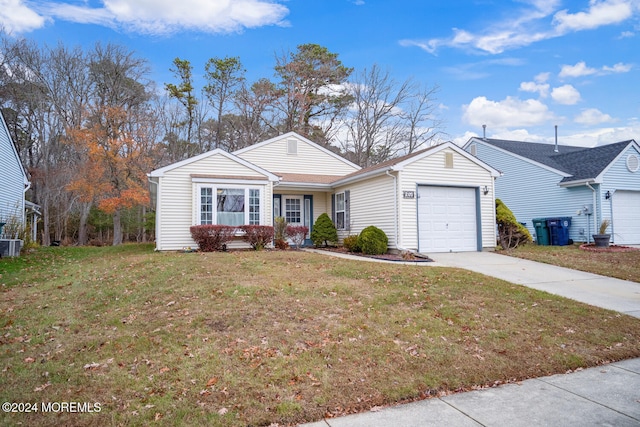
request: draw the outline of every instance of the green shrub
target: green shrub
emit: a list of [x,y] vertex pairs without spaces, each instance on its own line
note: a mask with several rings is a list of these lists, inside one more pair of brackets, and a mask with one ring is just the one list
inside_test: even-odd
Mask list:
[[350,252],[361,252],[361,250],[359,246],[358,245],[358,235],[349,235],[343,239],[343,245],[346,250]]
[[310,236],[312,241],[315,246],[329,246],[330,243],[333,244],[337,243],[338,237],[336,228],[329,216],[325,212],[319,216],[314,225]]
[[498,228],[499,243],[503,249],[512,249],[522,244],[525,244],[532,241],[532,238],[528,230],[521,224],[517,220],[515,216],[512,212],[500,199],[496,199],[496,220]]
[[362,231],[358,237],[357,244],[363,253],[370,255],[379,255],[387,252],[388,239],[384,231],[374,226],[370,226],[362,230]]

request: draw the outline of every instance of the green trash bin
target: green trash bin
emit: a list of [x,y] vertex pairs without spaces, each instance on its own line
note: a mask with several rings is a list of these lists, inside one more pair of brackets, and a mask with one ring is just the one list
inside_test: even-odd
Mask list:
[[532,220],[534,225],[536,236],[536,241],[538,245],[542,245],[546,246],[550,245],[549,233],[549,229],[547,225],[547,218],[538,218]]

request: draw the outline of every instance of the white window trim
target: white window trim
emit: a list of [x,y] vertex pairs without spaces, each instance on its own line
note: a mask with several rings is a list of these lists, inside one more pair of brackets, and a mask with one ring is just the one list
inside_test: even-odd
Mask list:
[[264,225],[265,217],[265,188],[261,186],[251,185],[245,185],[241,183],[221,182],[216,183],[199,183],[195,184],[194,199],[195,204],[192,225],[201,225],[201,188],[211,188],[214,199],[213,203],[212,220],[212,225],[217,225],[217,208],[216,197],[218,189],[240,189],[244,190],[245,203],[244,220],[244,225],[249,225],[250,214],[249,210],[250,190],[259,190],[260,216],[259,225]]

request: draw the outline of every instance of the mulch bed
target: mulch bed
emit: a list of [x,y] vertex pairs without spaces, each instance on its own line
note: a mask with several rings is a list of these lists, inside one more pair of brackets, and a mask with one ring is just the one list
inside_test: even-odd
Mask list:
[[607,247],[596,247],[595,244],[583,244],[578,247],[582,250],[593,252],[628,252],[639,251],[640,249],[636,248],[618,245],[611,245]]
[[368,255],[361,253],[348,252],[345,248],[341,247],[323,247],[315,249],[322,250],[340,253],[367,258],[380,259],[380,260],[401,262],[413,262],[417,263],[426,262],[434,262],[434,260],[428,257],[423,255],[413,254],[409,255],[395,254],[390,253],[379,255]]

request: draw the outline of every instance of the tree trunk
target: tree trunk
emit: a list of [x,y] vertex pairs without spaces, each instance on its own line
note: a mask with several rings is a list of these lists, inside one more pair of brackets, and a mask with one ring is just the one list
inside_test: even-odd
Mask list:
[[49,207],[49,203],[46,198],[42,206],[43,210],[43,218],[42,245],[45,246],[50,246],[51,244],[49,223],[50,219]]
[[87,245],[88,241],[88,224],[87,224],[92,204],[91,202],[85,203],[81,202],[81,209],[79,225],[78,236],[78,244],[82,246]]
[[114,246],[122,244],[123,240],[123,234],[121,220],[121,213],[118,208],[113,215],[113,244]]

